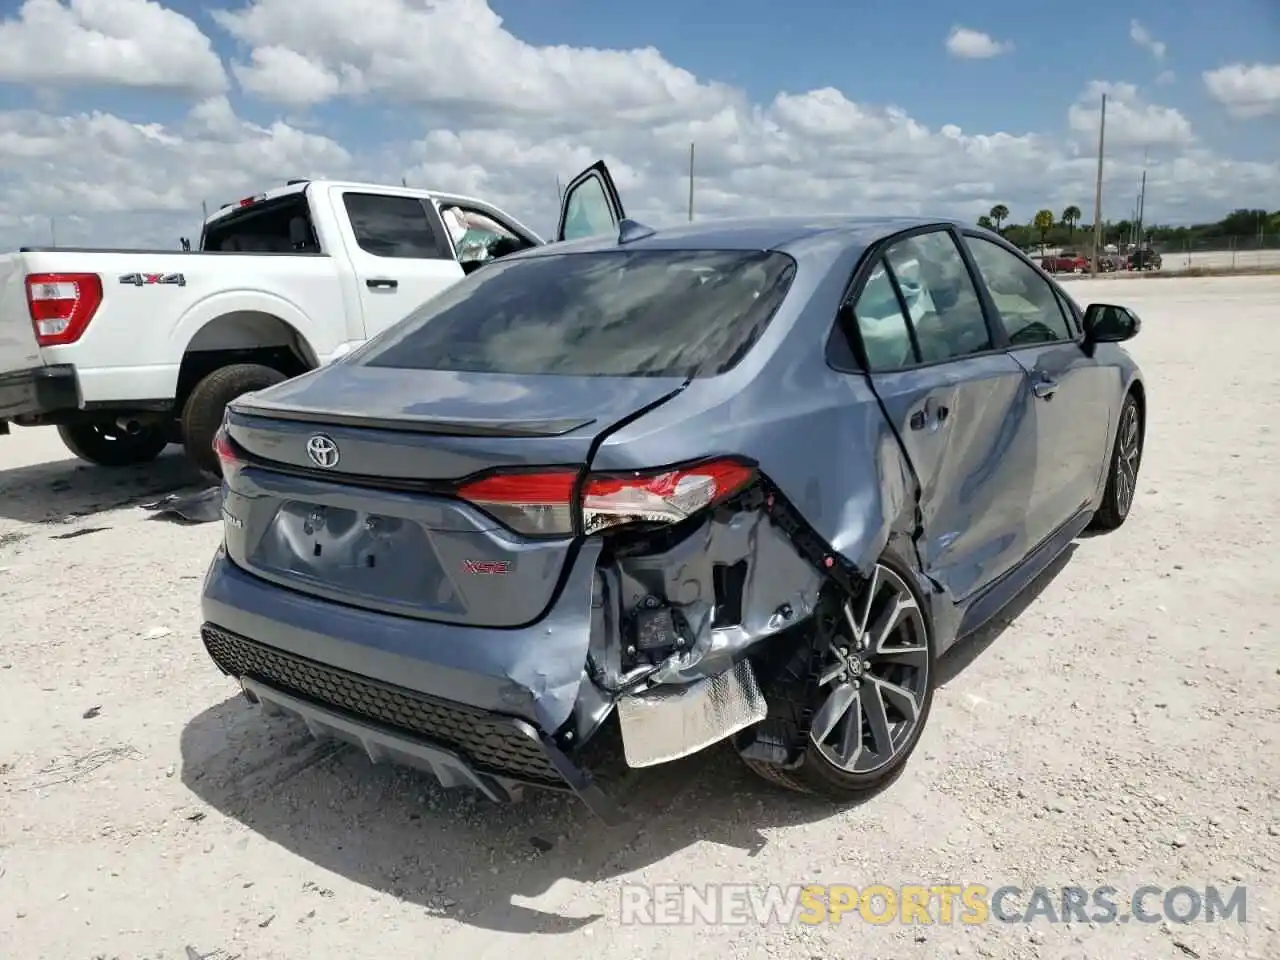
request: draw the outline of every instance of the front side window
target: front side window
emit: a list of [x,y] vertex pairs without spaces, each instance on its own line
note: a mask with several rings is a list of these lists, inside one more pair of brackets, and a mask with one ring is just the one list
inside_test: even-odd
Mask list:
[[989,291],[1011,345],[1020,346],[1074,339],[1061,304],[1050,283],[1030,265],[998,244],[980,237],[970,236],[967,241],[977,269]]
[[959,358],[991,349],[992,345],[982,306],[959,249],[948,231],[940,230],[913,236],[896,242],[886,249],[885,257],[898,283],[915,329],[921,361],[927,363]]
[[869,371],[884,371],[914,364],[916,359],[907,318],[904,313],[883,260],[880,260],[872,270],[854,307],[854,312]]
[[565,211],[564,239],[570,240],[612,233],[616,227],[607,195],[602,180],[596,176],[590,176],[574,187],[569,196]]
[[416,198],[370,194],[344,193],[343,198],[345,208],[358,244],[362,250],[378,257],[430,259],[448,258],[451,254],[441,249],[424,204]]
[[533,245],[522,238],[512,229],[490,215],[483,212],[458,205],[448,205],[441,208],[441,215],[456,249],[458,258],[464,269],[469,265],[478,265],[526,248]]
[[352,362],[370,366],[461,372],[590,376],[714,376],[734,366],[758,339],[787,294],[796,266],[788,255],[776,252],[683,250],[614,251],[537,256],[496,261],[439,294],[353,355]]

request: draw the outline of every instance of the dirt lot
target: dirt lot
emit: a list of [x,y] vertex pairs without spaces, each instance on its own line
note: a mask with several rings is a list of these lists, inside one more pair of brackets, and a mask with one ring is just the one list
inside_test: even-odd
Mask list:
[[[122,476],[77,465],[49,431],[17,431],[0,441],[0,939],[1,956],[66,960],[166,958],[538,958],[675,956],[753,958],[1231,958],[1280,956],[1276,893],[1280,864],[1280,505],[1279,278],[1107,282],[1106,299],[1133,304],[1146,322],[1133,350],[1147,371],[1152,417],[1135,513],[1117,534],[1082,540],[1002,625],[949,655],[930,725],[904,778],[872,801],[838,813],[769,789],[722,750],[647,775],[638,804],[650,814],[611,832],[571,801],[539,796],[508,809],[439,790],[418,775],[371,766],[354,751],[313,745],[297,725],[256,715],[207,661],[197,638],[199,580],[221,534],[216,525],[185,527],[152,521],[137,500],[194,479],[175,455],[143,474]],[[1248,923],[876,926],[853,917],[840,926],[622,927],[619,909],[623,883],[763,883],[1114,885],[1123,898],[1138,885],[1248,886]]]

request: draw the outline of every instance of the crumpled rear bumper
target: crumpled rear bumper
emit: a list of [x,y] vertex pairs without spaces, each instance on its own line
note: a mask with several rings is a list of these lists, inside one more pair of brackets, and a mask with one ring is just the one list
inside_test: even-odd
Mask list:
[[200,633],[210,656],[222,671],[238,679],[247,698],[268,710],[300,718],[317,739],[336,739],[359,745],[373,762],[393,762],[426,771],[447,787],[470,786],[497,803],[513,800],[522,786],[574,792],[602,819],[613,824],[622,818],[617,807],[570,758],[526,720],[442,699],[338,669],[231,633],[207,622]]

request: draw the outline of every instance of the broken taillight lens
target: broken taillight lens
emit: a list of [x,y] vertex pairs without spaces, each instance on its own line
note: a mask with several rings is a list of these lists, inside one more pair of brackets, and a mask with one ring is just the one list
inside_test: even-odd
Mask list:
[[714,460],[695,465],[667,470],[657,473],[639,473],[624,475],[590,475],[584,484],[581,504],[584,532],[589,534],[627,523],[676,523],[741,490],[755,477],[754,467],[735,460]]
[[679,522],[744,489],[755,477],[755,467],[740,460],[725,458],[654,471],[640,471],[623,474],[589,474],[583,481],[576,501],[578,470],[558,469],[534,472],[496,474],[461,485],[457,495],[484,510],[509,527],[523,534],[541,536],[569,536],[575,532],[575,511],[581,515],[581,532],[590,535],[629,523],[661,524]]

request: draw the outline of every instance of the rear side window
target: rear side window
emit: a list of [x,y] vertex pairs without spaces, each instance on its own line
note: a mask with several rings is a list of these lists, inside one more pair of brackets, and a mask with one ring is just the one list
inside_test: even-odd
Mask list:
[[354,355],[351,361],[370,366],[463,372],[589,376],[713,376],[731,369],[754,344],[785,297],[794,275],[794,260],[779,252],[664,250],[548,255],[493,263],[435,297]]
[[308,201],[305,193],[297,191],[276,199],[258,202],[234,209],[206,225],[201,244],[202,251],[249,253],[275,253],[312,254],[321,252],[311,221]]
[[872,371],[890,370],[914,364],[916,359],[907,320],[887,270],[882,259],[872,270],[854,307],[854,311],[868,367]]
[[979,297],[957,245],[948,231],[940,230],[909,237],[893,244],[886,250],[885,256],[903,294],[916,335],[922,362],[927,363],[956,359],[991,349],[992,343]]
[[414,198],[371,194],[345,193],[343,197],[344,205],[358,244],[361,249],[375,256],[391,258],[448,259],[452,257],[435,231],[424,203]]

